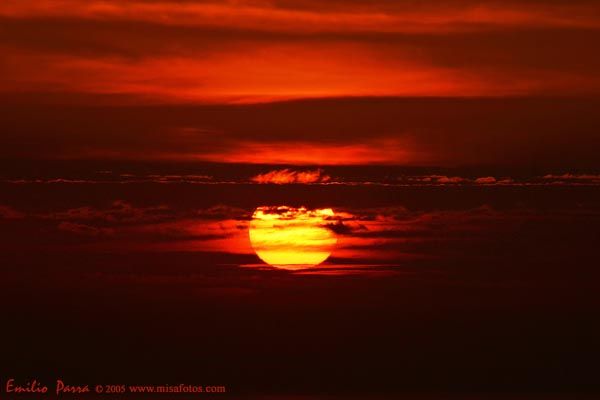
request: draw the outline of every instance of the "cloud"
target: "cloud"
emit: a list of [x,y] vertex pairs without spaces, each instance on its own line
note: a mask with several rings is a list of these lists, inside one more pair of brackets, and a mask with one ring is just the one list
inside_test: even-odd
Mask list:
[[348,235],[354,233],[356,230],[361,229],[365,229],[367,228],[363,225],[359,225],[358,229],[348,223],[344,223],[342,220],[338,220],[338,221],[334,223],[326,224],[325,227],[329,229],[335,233],[341,235]]
[[597,93],[600,89],[600,56],[590,50],[600,37],[600,21],[592,3],[581,1],[568,4],[533,2],[462,1],[441,6],[411,2],[394,5],[385,1],[331,6],[323,2],[280,3],[262,2],[86,1],[6,1],[0,3],[0,75],[3,91],[15,96],[33,95],[46,102],[48,93],[74,103],[83,98],[93,101],[215,103],[260,102],[294,98],[348,96],[497,96],[552,93],[567,94]]
[[306,34],[326,32],[451,32],[508,26],[565,27],[596,27],[598,22],[593,6],[584,1],[576,1],[569,5],[554,3],[552,7],[542,2],[526,4],[526,2],[464,1],[438,6],[410,2],[391,5],[389,1],[344,3],[343,8],[338,4],[331,7],[322,2],[263,2],[249,1],[219,2],[129,1],[125,3],[119,1],[35,0],[4,0],[0,9],[0,15],[15,18],[53,17],[78,18],[89,20],[108,20],[141,21],[170,26],[202,26],[251,30],[302,33]]
[[[396,54],[362,43],[320,43],[277,42],[269,43],[247,44],[235,50],[225,50],[198,58],[192,54],[164,55],[132,60],[118,57],[57,55],[23,51],[7,51],[0,68],[4,73],[3,92],[65,92],[133,96],[141,103],[231,103],[262,102],[288,99],[345,96],[421,96],[428,95],[449,96],[458,94],[487,96],[491,93],[508,95],[539,90],[550,85],[559,85],[562,92],[570,89],[563,84],[564,80],[549,71],[554,80],[550,82],[538,78],[545,73],[540,70],[538,77],[515,79],[512,85],[499,85],[476,72],[458,72],[453,68],[431,64],[412,56],[412,52]],[[361,63],[347,63],[352,58],[360,59]],[[45,70],[35,69],[38,64],[45,64]],[[239,65],[244,65],[244,72],[240,71]]]
[[257,175],[251,178],[251,181],[262,184],[268,183],[277,184],[287,184],[300,183],[304,184],[311,183],[321,183],[330,181],[330,176],[326,175],[321,169],[301,171],[297,171],[288,169],[282,169],[280,170],[275,170],[262,174]]
[[206,175],[189,174],[187,175],[173,175],[175,174],[165,175],[154,174],[148,175],[138,175],[126,173],[114,175],[109,171],[101,171],[97,173],[102,175],[102,179],[83,179],[61,178],[40,178],[38,177],[30,179],[8,179],[4,182],[19,184],[35,183],[36,184],[101,184],[117,182],[128,183],[163,183],[167,184],[172,183],[203,184],[211,181],[213,177]]
[[[166,175],[152,174],[145,177],[141,177],[137,178],[137,182],[141,182],[148,181],[146,182],[169,183],[203,183],[211,180],[213,177],[206,175],[190,174],[184,175],[174,174]],[[133,180],[136,180],[135,176]]]
[[414,176],[409,178],[409,182],[420,182],[428,184],[470,184],[474,183],[479,184],[491,184],[496,183],[496,178],[492,177],[483,177],[474,179],[466,177],[457,176],[435,175],[430,175],[426,176]]
[[497,183],[497,179],[496,178],[491,176],[486,176],[488,177],[482,177],[476,178],[474,182],[477,184],[493,184]]
[[[206,154],[197,156],[201,159],[215,162],[224,158],[230,162],[239,163],[263,163],[267,161],[272,164],[319,165],[353,165],[369,163],[374,164],[399,164],[410,163],[414,161],[414,156],[410,151],[410,145],[406,140],[392,138],[388,139],[371,139],[359,144],[310,142],[265,142],[259,143],[239,142],[227,149],[223,149],[220,155],[214,155]],[[312,175],[295,175],[297,179],[311,179]],[[282,180],[286,179],[281,175]]]
[[245,220],[249,220],[251,217],[251,213],[247,210],[222,204],[212,206],[206,209],[201,209],[196,211],[192,216],[197,217],[204,219],[208,219],[223,220],[227,219],[238,220],[242,221]]
[[433,179],[435,179],[435,182],[444,184],[449,183],[461,183],[466,181],[466,179],[461,177],[453,176],[455,177],[439,176],[434,176]]
[[[44,226],[46,231],[53,231],[48,226],[48,222],[55,223],[55,231],[67,233],[71,236],[66,244],[72,248],[79,246],[90,249],[125,251],[146,251],[150,248],[154,251],[206,251],[244,254],[253,253],[248,244],[247,229],[248,211],[225,205],[218,205],[202,209],[174,209],[163,205],[153,206],[135,206],[128,202],[119,200],[114,202],[108,208],[86,206],[45,213],[27,213],[32,226]],[[62,236],[57,234],[56,238],[60,241]]]
[[136,223],[156,221],[172,217],[173,215],[169,207],[165,205],[154,206],[150,207],[137,207],[128,202],[120,200],[116,200],[107,208],[98,208],[87,206],[75,208],[43,215],[40,217],[65,221],[95,221],[105,223],[117,224],[126,223]]
[[20,219],[25,217],[25,215],[11,207],[2,205],[0,205],[0,219]]
[[576,174],[566,173],[560,175],[550,174],[544,175],[542,179],[548,180],[552,180],[560,182],[567,181],[567,182],[594,183],[600,183],[600,174]]
[[479,207],[456,210],[437,210],[431,211],[409,210],[401,206],[382,208],[351,209],[335,213],[334,222],[326,226],[338,235],[339,244],[334,256],[346,259],[368,259],[385,260],[412,257],[429,257],[433,243],[452,243],[457,240],[485,240],[483,232],[495,223],[502,223],[508,230],[513,225],[513,221],[528,217],[517,212],[500,213],[490,206],[484,205]]
[[260,104],[226,105],[168,105],[116,107],[9,105],[0,116],[0,124],[5,130],[0,157],[8,159],[57,158],[62,159],[189,160],[233,163],[322,165],[341,164],[381,164],[441,166],[490,164],[515,167],[535,164],[550,171],[574,169],[596,171],[598,163],[597,149],[600,144],[600,115],[596,112],[600,104],[597,99],[520,98],[516,99],[364,98],[341,99],[337,98]]
[[[579,168],[597,164],[598,99],[600,91],[600,52],[591,51],[600,40],[600,20],[595,2],[466,0],[448,2],[364,1],[146,1],[7,0],[0,2],[0,104],[11,108],[0,115],[3,137],[0,159],[39,158],[154,159],[313,165],[352,164],[469,165],[481,163],[531,165]],[[143,177],[160,182],[203,182],[203,177]],[[440,183],[453,183],[450,177],[434,179]],[[85,183],[56,179],[53,183]]]
[[59,223],[57,230],[64,231],[78,235],[87,236],[108,236],[114,234],[114,229],[110,228],[100,227],[78,223],[64,221]]

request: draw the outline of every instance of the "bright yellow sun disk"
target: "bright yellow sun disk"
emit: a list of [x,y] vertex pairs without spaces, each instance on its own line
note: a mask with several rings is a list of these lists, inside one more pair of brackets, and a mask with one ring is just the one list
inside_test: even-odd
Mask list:
[[259,257],[266,263],[277,267],[289,269],[297,269],[317,265],[325,261],[330,255],[333,248],[337,242],[337,238],[334,232],[326,226],[335,214],[331,208],[311,210],[303,208],[282,207],[257,207],[250,222],[249,235],[252,246]]

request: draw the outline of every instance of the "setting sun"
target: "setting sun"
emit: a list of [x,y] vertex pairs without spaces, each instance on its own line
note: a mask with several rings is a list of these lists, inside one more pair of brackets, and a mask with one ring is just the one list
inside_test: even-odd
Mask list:
[[299,269],[317,265],[325,261],[330,255],[337,241],[335,233],[326,226],[328,220],[335,215],[331,208],[323,209],[309,210],[303,207],[299,208],[281,206],[279,207],[257,207],[250,222],[249,235],[251,244],[259,258],[268,264],[276,267],[288,269]]

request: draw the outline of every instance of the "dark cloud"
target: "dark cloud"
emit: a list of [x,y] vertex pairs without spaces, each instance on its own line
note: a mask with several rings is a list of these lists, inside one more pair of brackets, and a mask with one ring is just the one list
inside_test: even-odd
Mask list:
[[94,58],[101,57],[116,57],[126,59],[152,58],[158,55],[194,56],[199,57],[214,53],[233,51],[248,43],[272,38],[272,34],[240,30],[239,32],[199,27],[169,26],[140,21],[100,21],[71,18],[30,18],[20,19],[0,17],[0,45],[6,48],[40,52],[46,54],[68,55]]
[[337,33],[275,32],[263,32],[233,28],[221,29],[202,27],[168,26],[140,21],[104,21],[52,18],[19,19],[0,17],[0,44],[8,52],[13,49],[51,54],[90,57],[121,57],[126,59],[153,58],[159,56],[200,57],[238,51],[255,46],[272,44],[303,43],[310,47],[312,41],[331,44],[352,42],[368,44],[374,53],[384,54],[389,58],[406,58],[407,54],[413,59],[428,61],[433,65],[471,69],[489,68],[494,70],[528,68],[547,70],[564,70],[576,73],[589,73],[594,75],[600,63],[600,56],[588,50],[598,41],[600,30],[575,28],[545,29],[522,27],[498,30],[487,30],[475,32],[436,33],[342,32]]
[[[535,7],[538,6],[546,7],[559,6],[566,4],[561,0],[510,0],[506,1],[498,0],[487,0],[483,1],[473,0],[449,0],[432,4],[418,0],[332,0],[323,5],[319,0],[267,0],[267,1],[255,0],[254,4],[272,4],[278,7],[296,9],[331,10],[351,11],[355,10],[362,11],[368,10],[393,11],[416,9],[428,9],[437,8],[441,9],[464,8],[483,5],[497,6],[524,5]],[[568,2],[571,5],[596,5],[596,0],[576,0]]]
[[78,235],[89,236],[109,236],[114,234],[114,230],[110,228],[105,228],[89,225],[64,221],[58,224],[58,230],[64,231]]
[[241,157],[265,146],[277,144],[280,152],[288,146],[291,151],[299,143],[326,147],[331,154],[346,145],[360,145],[372,152],[363,159],[357,158],[358,163],[368,164],[375,154],[386,154],[385,140],[397,141],[397,150],[405,149],[404,160],[399,152],[396,162],[388,155],[387,163],[410,163],[441,165],[501,165],[559,169],[596,168],[600,122],[597,111],[600,102],[594,98],[446,99],[379,98],[298,101],[255,105],[209,106],[83,107],[43,106],[6,106],[0,122],[4,130],[4,144],[0,156],[4,158],[105,158],[120,159],[159,158],[228,159],[233,153]]
[[172,218],[173,212],[165,205],[160,205],[152,207],[136,207],[126,201],[116,200],[109,207],[101,209],[87,206],[75,208],[44,215],[38,215],[38,217],[47,218],[65,221],[94,221],[113,224],[136,223],[145,223],[163,220],[166,218]]
[[197,211],[194,215],[199,218],[213,220],[211,219],[218,220],[232,219],[241,220],[247,220],[251,218],[251,216],[248,210],[242,208],[229,206],[223,204],[219,204],[206,209],[197,210]]
[[11,207],[3,205],[0,205],[0,219],[17,219],[24,218],[25,215]]
[[329,223],[324,226],[337,234],[344,235],[354,234],[357,230],[364,230],[368,228],[361,224],[356,226],[352,226],[347,223],[344,223],[341,219],[335,223]]

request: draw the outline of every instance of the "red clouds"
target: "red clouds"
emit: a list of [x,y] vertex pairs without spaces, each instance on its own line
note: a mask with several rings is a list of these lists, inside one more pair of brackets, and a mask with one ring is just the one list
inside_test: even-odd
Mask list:
[[[411,154],[409,144],[403,145],[402,141],[393,139],[387,140],[371,140],[356,144],[338,143],[318,143],[303,141],[282,143],[278,142],[256,143],[240,142],[218,154],[212,155],[208,154],[198,155],[197,160],[218,161],[225,159],[229,162],[262,164],[263,163],[305,165],[346,165],[371,164],[401,164],[414,162],[416,154]],[[275,178],[286,180],[286,178],[281,178],[281,174],[275,174]],[[298,179],[297,175],[292,179]]]
[[[3,140],[0,158],[86,158],[186,160],[237,163],[261,163],[305,165],[362,164],[443,165],[500,164],[546,166],[569,170],[596,164],[597,104],[588,100],[600,94],[600,52],[594,51],[600,39],[600,12],[597,2],[582,0],[562,4],[551,0],[415,2],[374,1],[328,2],[303,0],[214,2],[210,1],[1,1],[0,5],[0,102],[7,105],[24,104],[33,108],[6,112],[0,118]],[[35,107],[48,104],[69,106],[62,108]]]
[[599,58],[591,49],[597,41],[600,18],[594,3],[583,1],[560,5],[554,2],[460,2],[445,4],[399,4],[386,1],[341,3],[303,2],[257,2],[85,1],[64,0],[60,1],[3,1],[0,7],[0,50],[3,54],[0,66],[3,92],[55,92],[131,95],[139,102],[255,102],[308,97],[357,96],[496,96],[557,93],[562,94],[596,93],[600,91]]
[[105,20],[143,21],[165,25],[203,26],[252,30],[300,33],[346,32],[446,32],[484,29],[486,25],[492,27],[505,26],[564,27],[597,27],[599,19],[592,2],[581,1],[566,5],[507,1],[503,2],[493,1],[476,2],[470,1],[433,5],[413,3],[397,4],[385,1],[341,3],[336,6],[316,1],[297,2],[239,1],[188,1],[184,2],[168,1],[103,1],[51,0],[31,1],[5,0],[0,11],[0,15],[15,17],[63,17]]
[[288,169],[282,169],[280,170],[275,170],[262,174],[257,175],[251,178],[251,181],[258,183],[288,184],[295,183],[320,183],[330,181],[330,176],[324,174],[321,169],[304,171],[296,171]]

